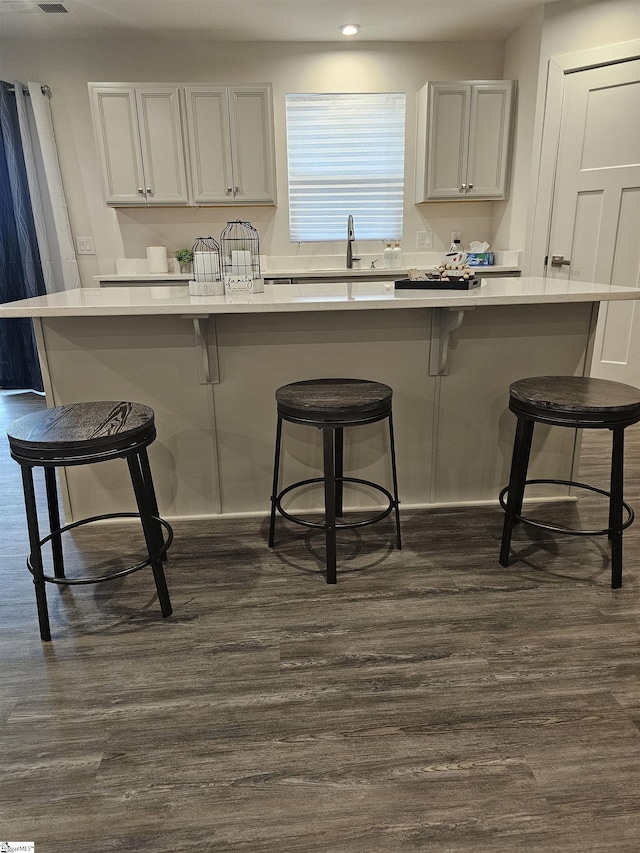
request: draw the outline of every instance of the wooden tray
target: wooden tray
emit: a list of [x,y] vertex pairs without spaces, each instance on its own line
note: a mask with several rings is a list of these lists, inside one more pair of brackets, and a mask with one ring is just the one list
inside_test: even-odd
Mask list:
[[440,279],[434,279],[420,280],[416,281],[407,278],[395,281],[395,290],[426,290],[430,289],[443,290],[469,290],[480,286],[481,282],[481,278],[465,279],[443,281]]

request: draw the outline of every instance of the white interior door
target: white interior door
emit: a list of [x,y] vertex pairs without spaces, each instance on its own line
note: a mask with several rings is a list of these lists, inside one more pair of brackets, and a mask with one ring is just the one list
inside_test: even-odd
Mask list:
[[[640,288],[640,60],[636,59],[570,73],[566,76],[548,255],[547,276],[612,283]],[[604,304],[599,318],[591,375],[640,386],[640,307],[634,302]]]

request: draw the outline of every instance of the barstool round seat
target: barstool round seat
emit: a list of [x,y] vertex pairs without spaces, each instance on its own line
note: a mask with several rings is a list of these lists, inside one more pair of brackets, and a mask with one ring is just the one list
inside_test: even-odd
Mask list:
[[[26,564],[33,576],[41,635],[43,641],[51,639],[45,588],[46,582],[64,585],[95,583],[123,576],[151,565],[163,617],[172,612],[162,564],[173,537],[171,526],[159,514],[146,448],[156,437],[154,411],[150,408],[138,403],[124,401],[99,401],[58,406],[24,416],[10,425],[7,431],[11,456],[21,467],[31,550]],[[99,576],[66,578],[61,535],[77,527],[108,518],[133,517],[140,517],[149,557],[130,567]],[[91,464],[123,457],[127,462],[138,509],[138,513],[122,512],[105,514],[77,520],[61,528],[54,468]],[[33,475],[35,466],[44,468],[50,534],[40,539]],[[44,574],[41,547],[50,540],[52,549],[54,576]]]
[[[518,417],[509,485],[500,492],[499,500],[505,512],[500,563],[507,567],[513,526],[519,521],[556,532],[578,535],[607,535],[611,541],[612,588],[619,588],[622,583],[622,533],[634,520],[633,510],[623,498],[624,429],[640,421],[640,390],[627,384],[589,377],[555,376],[528,377],[512,383],[509,390],[509,408]],[[608,491],[572,480],[548,479],[527,480],[527,472],[535,423],[579,429],[609,429],[613,436],[610,487]],[[609,515],[607,527],[597,530],[579,530],[541,522],[521,515],[525,486],[536,483],[567,485],[596,492],[609,498]]]
[[608,428],[620,424],[630,425],[640,421],[640,390],[626,384],[589,377],[540,376],[523,379],[510,384],[510,409],[516,414],[521,413],[542,422],[560,422],[569,421],[573,427],[578,422],[588,428]]
[[126,402],[102,401],[91,403],[77,403],[52,408],[26,415],[10,425],[7,431],[12,457],[18,461],[71,465],[117,457],[129,446],[152,443],[156,435],[153,409],[141,404]]
[[[275,391],[278,418],[272,495],[269,546],[273,547],[275,539],[275,512],[296,524],[325,529],[327,583],[336,583],[336,530],[366,526],[381,520],[395,510],[397,549],[401,548],[398,489],[392,416],[392,389],[385,384],[369,380],[336,378],[305,380],[282,386]],[[384,419],[388,419],[393,484],[391,491],[377,483],[360,478],[343,476],[343,428],[375,423]],[[279,472],[283,421],[314,427],[323,430],[323,475],[293,483],[278,492]],[[336,518],[343,516],[343,483],[354,483],[374,489],[385,496],[387,503],[384,509],[363,520],[337,522]],[[319,483],[324,485],[324,520],[321,524],[287,512],[282,505],[282,498],[296,489]]]
[[276,389],[276,399],[278,411],[283,417],[294,422],[315,424],[336,422],[349,423],[362,423],[373,422],[386,417],[391,409],[393,391],[388,385],[373,381],[352,379],[303,380]]

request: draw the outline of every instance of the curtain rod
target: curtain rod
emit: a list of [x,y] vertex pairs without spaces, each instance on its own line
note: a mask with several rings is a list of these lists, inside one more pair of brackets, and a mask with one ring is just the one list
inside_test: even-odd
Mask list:
[[[51,97],[51,90],[49,86],[44,84],[40,87],[43,95]],[[8,88],[8,93],[15,94],[15,87]],[[28,95],[30,94],[28,89],[25,87],[23,87],[23,94]]]

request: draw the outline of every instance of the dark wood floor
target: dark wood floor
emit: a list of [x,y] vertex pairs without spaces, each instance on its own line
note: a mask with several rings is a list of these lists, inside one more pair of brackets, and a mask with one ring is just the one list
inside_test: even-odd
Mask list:
[[[232,851],[236,853],[372,853],[390,851],[582,853],[595,850],[636,853],[640,848],[640,522],[626,531],[624,588],[610,590],[607,541],[517,532],[514,565],[506,570],[497,565],[502,511],[492,507],[404,513],[404,551],[394,552],[392,522],[340,536],[338,586],[328,587],[319,571],[323,537],[280,521],[278,547],[270,552],[262,519],[177,523],[168,574],[175,615],[162,621],[147,571],[98,586],[48,590],[53,643],[39,641],[32,585],[24,566],[26,542],[18,469],[2,446],[0,456],[2,507],[2,601],[0,625],[0,832],[3,837],[36,841],[36,853],[71,853]],[[71,565],[98,565],[140,546],[134,527],[70,534]],[[607,435],[590,434],[583,459],[583,476],[606,485]],[[628,497],[640,508],[640,427],[628,430]],[[0,416],[5,422],[44,402],[34,395],[0,395]],[[556,518],[589,520],[593,501],[556,505],[549,510]]]

